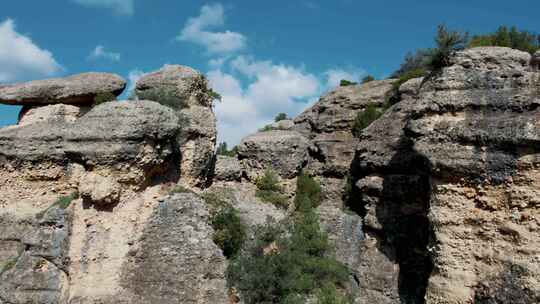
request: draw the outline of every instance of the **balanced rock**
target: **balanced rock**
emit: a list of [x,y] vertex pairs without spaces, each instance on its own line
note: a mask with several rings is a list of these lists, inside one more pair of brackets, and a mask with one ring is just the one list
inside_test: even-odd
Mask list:
[[0,103],[14,105],[56,104],[57,103],[83,105],[89,105],[94,103],[96,97],[101,94],[113,95],[116,96],[120,95],[126,86],[126,82],[120,77],[114,74],[90,72],[62,78],[45,79],[10,85],[0,87]]
[[292,178],[296,176],[306,160],[308,149],[308,139],[301,134],[295,131],[273,130],[271,131],[259,132],[244,138],[238,146],[238,154],[240,159],[249,178],[253,179],[259,175],[267,169],[273,170],[282,177],[288,178]]
[[193,105],[211,106],[213,98],[207,94],[209,92],[207,81],[203,74],[189,67],[180,65],[165,65],[159,70],[145,75],[138,80],[135,89],[135,93],[139,99],[144,99],[158,101],[165,105],[178,109]]
[[178,143],[182,156],[179,170],[184,183],[194,186],[201,186],[206,182],[212,163],[215,148],[217,132],[216,127],[216,119],[212,107],[213,98],[206,79],[203,74],[189,67],[178,65],[165,65],[162,69],[145,75],[137,82],[135,92],[138,98],[156,101],[175,110],[179,118],[179,130]]

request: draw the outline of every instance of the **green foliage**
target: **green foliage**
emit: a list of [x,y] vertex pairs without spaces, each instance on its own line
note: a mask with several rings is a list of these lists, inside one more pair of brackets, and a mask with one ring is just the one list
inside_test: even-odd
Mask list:
[[181,96],[181,94],[174,89],[167,87],[160,87],[144,90],[139,90],[137,93],[137,98],[140,100],[148,100],[155,101],[161,104],[177,110],[188,107],[185,101],[185,97]]
[[257,179],[255,183],[258,189],[261,190],[265,190],[272,191],[281,192],[281,188],[279,185],[279,179],[277,175],[274,171],[270,169],[266,169],[263,175]]
[[176,185],[175,187],[171,189],[169,193],[171,194],[180,193],[195,193],[192,190],[180,185]]
[[380,117],[383,113],[377,109],[376,105],[370,104],[363,111],[358,113],[353,124],[352,128],[352,132],[355,137],[359,137],[363,129],[367,128],[371,123]]
[[296,194],[294,202],[297,210],[303,212],[317,207],[320,203],[322,198],[321,195],[321,189],[320,184],[311,177],[302,172],[297,179],[297,183]]
[[212,90],[214,89],[209,89],[207,92],[210,97],[214,100],[222,101],[222,96],[218,93],[214,91]]
[[238,148],[239,147],[235,146],[230,150],[228,150],[227,144],[226,142],[222,142],[218,144],[218,146],[216,152],[217,155],[221,155],[233,157],[237,155],[238,149]]
[[366,76],[361,79],[361,84],[364,84],[375,80],[375,78],[373,76],[369,75]]
[[519,30],[514,26],[509,29],[507,26],[501,26],[493,33],[481,35],[476,35],[468,42],[468,47],[491,46],[495,46],[508,47],[531,53],[531,54],[540,49],[540,36],[524,30]]
[[330,283],[327,283],[320,288],[317,293],[317,300],[316,304],[349,304],[353,302],[343,295],[339,293],[335,285]]
[[439,25],[437,30],[437,34],[435,38],[436,47],[430,50],[430,53],[427,61],[427,65],[431,71],[434,71],[450,65],[450,59],[452,54],[456,51],[464,49],[467,43],[468,39],[468,34],[463,34],[457,31],[453,31],[449,30],[443,25]]
[[231,258],[237,255],[240,251],[246,239],[247,234],[246,231],[246,227],[242,222],[238,213],[233,207],[225,207],[214,216],[212,220],[212,226],[215,231],[213,238],[214,242],[222,249],[224,254],[227,258]]
[[429,59],[430,50],[426,49],[418,49],[414,54],[410,52],[406,54],[404,61],[400,66],[400,68],[391,75],[391,78],[400,78],[404,75],[412,71],[423,70],[427,73],[426,69],[426,65]]
[[273,204],[277,207],[285,209],[288,207],[288,200],[287,196],[286,196],[281,193],[275,191],[263,190],[257,190],[256,193],[256,197],[260,198],[262,201]]
[[93,105],[96,106],[103,103],[116,100],[116,96],[113,94],[109,92],[102,92],[104,93],[99,93],[94,97],[94,101]]
[[57,208],[64,209],[68,208],[72,201],[76,199],[79,195],[75,192],[67,196],[63,196],[59,197],[56,201],[44,210],[43,210],[36,214],[36,217],[39,219],[43,217],[48,211],[54,208]]
[[340,81],[340,86],[348,86],[355,85],[358,83],[354,82],[353,82],[346,80],[345,81],[344,79]]
[[327,235],[321,230],[318,217],[314,209],[320,199],[320,186],[312,179],[304,174],[298,184],[295,202],[303,200],[316,200],[308,202],[303,206],[297,206],[294,218],[294,222],[290,225],[270,224],[258,228],[255,233],[254,238],[242,252],[229,265],[227,272],[228,282],[239,290],[245,303],[305,303],[307,296],[313,294],[318,290],[327,290],[326,285],[332,286],[341,285],[349,279],[347,268],[331,257],[330,246]]
[[274,119],[275,122],[279,122],[278,121],[289,119],[288,118],[286,113],[278,113]]
[[275,129],[270,126],[272,125],[268,125],[264,126],[265,127],[259,129],[258,131],[261,132],[266,132],[274,130]]

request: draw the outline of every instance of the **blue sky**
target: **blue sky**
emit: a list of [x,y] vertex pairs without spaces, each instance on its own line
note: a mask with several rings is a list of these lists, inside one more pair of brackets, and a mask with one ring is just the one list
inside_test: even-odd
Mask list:
[[[437,24],[443,23],[452,28],[477,33],[492,31],[502,24],[515,25],[522,29],[540,31],[540,2],[528,0],[410,1],[384,0],[372,1],[334,0],[330,1],[296,0],[253,1],[241,0],[216,2],[165,0],[60,0],[51,1],[20,0],[3,2],[0,14],[0,84],[92,71],[102,71],[116,73],[133,82],[142,74],[158,69],[164,64],[181,64],[193,67],[207,74],[215,90],[222,94],[224,100],[214,107],[218,118],[219,138],[235,145],[241,138],[268,123],[278,111],[295,115],[317,100],[320,95],[334,86],[342,78],[356,80],[368,73],[378,78],[385,77],[398,67],[404,55],[409,51],[432,45],[432,38]],[[16,123],[18,107],[0,105],[0,125]]]

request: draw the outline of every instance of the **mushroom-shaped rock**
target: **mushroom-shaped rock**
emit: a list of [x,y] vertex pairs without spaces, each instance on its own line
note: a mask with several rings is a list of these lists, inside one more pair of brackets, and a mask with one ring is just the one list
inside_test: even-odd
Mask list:
[[159,70],[145,75],[138,80],[136,85],[135,92],[139,99],[153,100],[176,109],[180,109],[189,106],[194,105],[211,106],[212,101],[212,97],[208,94],[207,81],[203,74],[189,67],[180,65],[165,65]]
[[58,104],[56,103],[83,105],[89,105],[95,102],[96,97],[103,94],[114,96],[120,95],[126,86],[125,80],[115,74],[90,72],[62,78],[45,79],[10,85],[0,87],[0,103],[14,105]]
[[96,204],[114,204],[119,201],[121,188],[120,186],[113,178],[109,177],[102,176],[93,172],[89,172],[84,175],[81,179],[79,185],[79,193],[82,198]]
[[238,153],[249,178],[255,178],[266,169],[272,169],[281,176],[287,178],[291,178],[295,177],[306,160],[309,142],[304,136],[295,131],[273,130],[274,131],[261,132],[251,135],[243,139],[239,145]]

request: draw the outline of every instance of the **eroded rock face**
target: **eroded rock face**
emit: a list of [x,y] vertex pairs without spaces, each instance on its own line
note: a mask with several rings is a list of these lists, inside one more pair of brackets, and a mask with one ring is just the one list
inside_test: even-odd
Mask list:
[[292,178],[296,176],[307,158],[308,139],[301,134],[295,131],[273,130],[272,131],[260,132],[244,138],[238,146],[238,154],[248,177],[252,180],[259,176],[267,169],[271,169],[284,178]]
[[162,200],[149,218],[148,223],[141,236],[140,243],[131,248],[129,257],[123,266],[122,285],[128,292],[133,294],[128,303],[228,303],[226,283],[224,275],[226,266],[225,258],[219,248],[212,240],[213,230],[209,224],[209,214],[202,199],[193,194],[175,194]]
[[370,104],[382,108],[395,80],[374,81],[361,85],[339,87],[325,95],[313,106],[305,111],[295,119],[295,130],[299,131],[310,139],[310,156],[307,170],[313,174],[319,175],[343,177],[348,173],[358,140],[352,135],[352,127],[356,116],[364,110]]
[[22,109],[19,115],[19,119],[17,125],[20,126],[43,122],[53,122],[57,121],[62,122],[73,122],[89,110],[89,108],[85,107],[82,108],[77,106],[64,104],[55,104],[53,105],[37,106],[27,107]]
[[[178,133],[178,119],[173,110],[150,101],[124,101],[105,103],[94,108],[83,117],[73,122],[63,122],[59,121],[36,123],[13,128],[0,129],[0,155],[3,161],[7,161],[16,166],[40,162],[44,163],[51,162],[63,166],[66,162],[78,163],[86,167],[116,167],[120,170],[132,171],[136,182],[142,182],[146,178],[152,175],[153,171],[174,158],[175,150],[175,139]],[[124,166],[129,163],[133,166]]]
[[116,96],[120,95],[126,86],[126,82],[120,77],[116,75],[107,73],[84,73],[63,78],[59,78],[33,81],[0,87],[0,103],[7,104],[18,105],[54,104],[58,103],[80,105],[90,105],[94,103],[95,97],[101,94],[110,94]]
[[98,204],[115,204],[119,201],[121,192],[121,188],[120,184],[115,181],[114,178],[99,175],[93,172],[85,173],[80,179],[79,186],[79,195],[85,200],[91,203]]
[[200,187],[207,183],[210,172],[216,141],[216,119],[212,107],[213,99],[210,92],[206,78],[199,72],[191,68],[179,65],[165,65],[162,69],[144,76],[137,82],[135,92],[139,98],[153,100],[174,109],[179,117],[180,131],[178,138],[178,144],[182,155],[180,166],[180,171],[183,183]]
[[[539,75],[530,64],[530,55],[516,50],[492,47],[471,49],[457,53],[451,66],[425,80],[417,95],[412,93],[402,94],[403,100],[365,130],[360,138],[355,165],[359,198],[354,201],[359,212],[364,212],[364,224],[369,235],[379,240],[386,255],[390,258],[395,254],[395,262],[399,269],[400,281],[405,283],[394,287],[401,297],[418,303],[447,303],[461,303],[489,301],[496,303],[536,303],[540,294],[537,283],[540,275],[536,260],[538,244],[538,209],[535,197],[538,191],[538,165]],[[499,287],[493,289],[488,281]]]
[[240,181],[242,174],[242,170],[241,165],[237,158],[228,156],[218,155],[216,161],[214,173],[214,177],[213,177],[215,181]]

